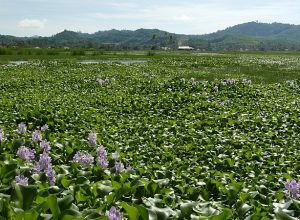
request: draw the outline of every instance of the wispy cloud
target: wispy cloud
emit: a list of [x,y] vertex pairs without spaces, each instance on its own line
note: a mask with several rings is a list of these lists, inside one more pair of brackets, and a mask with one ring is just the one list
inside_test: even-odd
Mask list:
[[[185,33],[202,34],[216,31],[237,24],[250,21],[271,22],[277,22],[298,23],[295,21],[291,20],[290,13],[296,14],[296,12],[300,7],[300,3],[293,2],[292,0],[286,0],[286,2],[276,2],[273,0],[259,1],[255,0],[254,2],[242,4],[237,0],[230,0],[225,3],[222,1],[217,0],[205,1],[191,1],[174,1],[170,4],[167,2],[162,2],[158,4],[144,4],[143,7],[139,7],[133,8],[124,6],[124,10],[120,11],[114,10],[114,7],[110,8],[110,11],[103,11],[96,13],[91,13],[90,16],[95,19],[102,19],[102,26],[106,28],[110,28],[109,24],[114,24],[115,28],[122,27],[132,29],[143,27],[148,28],[157,28],[179,33]],[[111,3],[111,6],[118,6]],[[299,16],[294,20],[299,20]]]
[[45,19],[40,20],[36,19],[24,19],[19,22],[18,26],[24,28],[44,28],[45,26],[45,24],[47,20]]
[[126,2],[128,3],[124,2],[123,3],[117,2],[112,2],[114,3],[110,3],[107,5],[114,7],[114,8],[129,9],[136,8],[138,7],[137,4],[135,4],[131,2]]
[[[4,20],[7,22],[0,22],[0,27],[1,33],[9,34],[28,35],[36,34],[47,35],[51,35],[60,31],[67,29],[92,33],[99,30],[116,29],[128,29],[132,30],[140,28],[156,28],[176,33],[195,34],[201,34],[213,32],[233,25],[251,21],[268,22],[278,22],[300,24],[300,0],[287,0],[283,1],[273,0],[254,0],[250,1],[232,0],[225,1],[223,0],[163,0],[113,0],[109,1],[91,0],[84,1],[80,0],[26,0],[26,5],[23,0],[0,0],[1,4],[0,11],[0,20]],[[23,7],[18,7],[21,3]],[[11,11],[16,12],[11,15]],[[43,19],[45,16],[48,20]]]

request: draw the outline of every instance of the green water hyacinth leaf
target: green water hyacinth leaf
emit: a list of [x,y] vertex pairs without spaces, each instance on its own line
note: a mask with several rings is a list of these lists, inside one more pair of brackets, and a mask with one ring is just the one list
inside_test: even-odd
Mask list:
[[193,214],[193,209],[197,204],[197,202],[191,202],[187,203],[184,203],[180,204],[180,209],[183,217],[187,217],[191,216],[192,212]]
[[[299,143],[300,69],[298,55],[291,53],[225,53],[206,54],[196,51],[192,53],[158,52],[148,62],[126,65],[114,62],[86,65],[67,60],[36,61],[20,65],[0,65],[0,126],[5,132],[4,140],[0,144],[0,211],[3,219],[14,219],[25,212],[29,215],[38,213],[38,219],[107,219],[106,212],[113,206],[117,207],[124,218],[151,219],[275,219],[279,216],[299,217],[298,190],[295,186],[295,199],[286,198],[285,182],[292,179],[299,181]],[[36,130],[41,130],[46,123],[50,128],[46,131],[41,131],[42,139],[50,143],[49,155],[56,180],[49,186],[48,177],[54,175],[33,169],[43,151],[39,143],[32,142],[32,133]],[[95,162],[83,167],[72,161],[77,152],[89,153]],[[25,161],[18,158],[17,151],[21,145],[35,150],[35,160]],[[34,190],[15,189],[16,176],[23,177]],[[116,55],[107,50],[101,58],[118,57],[124,52],[115,51]],[[97,145],[89,144],[89,132],[97,133]],[[106,150],[102,152],[102,167],[96,151],[100,145]],[[17,132],[20,122],[27,124],[27,131],[22,133]],[[119,173],[114,172],[116,162],[123,164],[125,169]],[[116,151],[120,153],[118,158],[111,155]],[[106,83],[102,86],[96,79],[101,79]],[[128,51],[125,53],[145,53]]]
[[18,184],[14,186],[14,200],[18,206],[18,207],[24,209],[22,210],[27,210],[31,208],[35,199],[37,195],[37,187],[34,185],[27,185],[29,186],[22,185],[18,185]]
[[64,198],[60,198],[58,199],[58,203],[59,209],[61,210],[62,214],[63,212],[71,207],[72,203],[74,200],[73,196],[69,195],[67,196],[65,196]]
[[16,215],[16,220],[27,220],[38,219],[39,213],[34,210],[30,210],[26,211]]
[[47,197],[47,201],[49,205],[49,207],[53,216],[54,219],[58,219],[59,215],[60,217],[61,212],[60,208],[58,204],[57,197],[56,195],[51,195]]
[[147,209],[143,206],[142,205],[138,205],[134,204],[133,206],[138,210],[139,214],[139,219],[142,220],[148,220],[149,218],[149,214],[148,209]]
[[135,207],[130,205],[125,202],[122,202],[120,205],[124,208],[129,217],[130,220],[139,220],[140,215],[139,210]]
[[229,209],[224,209],[221,213],[217,215],[210,218],[212,220],[223,220],[232,219],[232,211]]
[[97,184],[97,189],[98,189],[105,194],[108,194],[113,191],[114,188],[111,186],[102,184],[98,183],[100,184]]
[[243,201],[238,201],[237,203],[236,201],[235,207],[236,205],[236,209],[238,213],[238,216],[245,216],[246,213],[253,208],[253,207],[247,204],[242,202]]
[[16,170],[18,166],[16,162],[14,161],[6,161],[2,164],[0,164],[0,178],[2,182],[6,184],[7,183],[11,180],[10,179],[16,175]]
[[70,215],[64,215],[62,218],[62,220],[84,220],[84,218],[80,217],[78,217]]
[[295,220],[298,218],[292,217],[290,214],[289,216],[290,212],[284,209],[279,208],[274,211],[275,213],[275,215],[276,219],[281,220]]

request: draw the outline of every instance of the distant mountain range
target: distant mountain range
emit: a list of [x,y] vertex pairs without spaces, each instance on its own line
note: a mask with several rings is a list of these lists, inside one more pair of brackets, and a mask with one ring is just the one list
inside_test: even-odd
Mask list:
[[114,49],[176,49],[181,45],[190,46],[200,50],[214,51],[223,50],[300,50],[300,25],[296,25],[277,23],[267,23],[249,22],[247,23],[239,24],[214,33],[203,35],[187,35],[171,33],[156,29],[139,29],[134,31],[124,30],[117,30],[101,31],[91,34],[70,31],[66,30],[50,37],[17,37],[4,35],[0,35],[0,45],[5,46],[12,46],[25,47],[29,46],[46,48],[51,47],[71,47]]

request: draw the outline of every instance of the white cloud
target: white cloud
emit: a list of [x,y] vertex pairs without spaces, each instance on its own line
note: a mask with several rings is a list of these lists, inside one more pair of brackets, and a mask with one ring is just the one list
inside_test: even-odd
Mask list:
[[184,14],[181,15],[176,17],[173,17],[173,20],[176,21],[192,21],[194,18],[190,16],[188,16]]
[[[7,20],[7,22],[0,22],[0,27],[2,33],[6,33],[22,35],[31,35],[36,34],[51,35],[65,29],[78,30],[91,33],[99,30],[116,29],[127,29],[134,30],[140,28],[156,28],[176,33],[193,34],[201,34],[213,32],[231,26],[241,23],[258,20],[260,22],[279,22],[300,24],[300,0],[287,0],[283,1],[273,0],[255,0],[251,1],[231,0],[226,1],[222,0],[188,0],[184,1],[174,0],[121,0],[102,1],[96,0],[89,0],[85,1],[77,0],[66,0],[62,1],[54,0],[27,0],[28,4],[23,4],[23,7],[17,7],[22,4],[22,0],[0,0],[1,4],[0,11],[0,20]],[[16,13],[26,19],[20,21],[19,17],[10,15],[13,9]],[[28,14],[34,16],[29,18]],[[48,21],[44,19],[46,17]]]
[[130,3],[124,3],[116,2],[114,3],[110,3],[109,5],[115,8],[120,8],[125,9],[136,8],[137,6],[136,4]]
[[104,20],[103,25],[109,28],[109,24],[117,25],[116,29],[121,25],[126,28],[135,29],[140,27],[149,28],[157,28],[173,32],[180,33],[201,34],[213,32],[231,26],[241,23],[258,20],[261,22],[277,22],[298,23],[295,21],[291,21],[286,18],[290,18],[289,14],[296,14],[296,12],[300,7],[300,3],[292,2],[292,0],[287,0],[284,3],[268,0],[261,2],[250,3],[246,6],[237,3],[237,0],[232,0],[230,5],[224,3],[217,0],[213,0],[209,2],[198,3],[194,2],[177,2],[173,4],[159,4],[147,5],[147,7],[140,7],[133,10],[130,9],[119,12],[113,11],[92,14],[96,18],[100,18]]
[[45,19],[41,20],[35,19],[24,19],[19,22],[18,26],[24,28],[44,28],[45,24],[47,20]]

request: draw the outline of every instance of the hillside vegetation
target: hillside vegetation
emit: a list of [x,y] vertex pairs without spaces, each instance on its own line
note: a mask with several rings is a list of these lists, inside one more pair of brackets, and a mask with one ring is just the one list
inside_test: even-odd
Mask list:
[[66,30],[50,37],[19,37],[0,35],[0,45],[5,46],[11,46],[26,47],[30,46],[37,47],[70,47],[93,48],[116,49],[133,49],[137,50],[146,49],[161,49],[163,48],[176,49],[181,45],[188,45],[197,49],[210,51],[225,50],[300,50],[300,26],[296,25],[277,23],[265,23],[249,22],[242,24],[236,25],[214,33],[203,35],[186,35],[171,33],[156,29],[139,29],[134,31],[126,30],[117,30],[101,31],[91,34],[70,31]]

